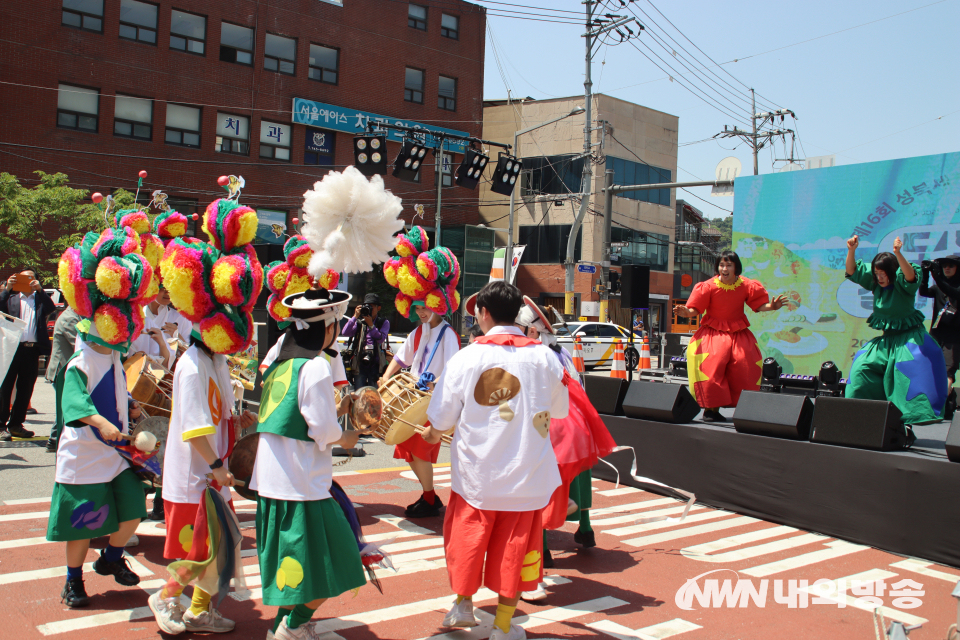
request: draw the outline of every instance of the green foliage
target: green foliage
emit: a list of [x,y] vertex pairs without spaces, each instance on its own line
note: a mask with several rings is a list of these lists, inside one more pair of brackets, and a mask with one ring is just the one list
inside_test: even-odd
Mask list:
[[732,233],[733,215],[709,220],[712,226],[721,231],[720,241],[718,243],[718,250],[723,251],[730,250],[732,245]]
[[[57,265],[61,256],[66,249],[80,241],[87,231],[101,231],[106,225],[102,212],[94,205],[83,202],[89,197],[89,191],[68,187],[68,176],[62,173],[50,174],[40,171],[35,171],[40,181],[33,189],[22,186],[16,176],[6,173],[0,173],[0,251],[3,258],[0,267],[6,269],[29,265],[35,268],[41,282],[48,287],[58,287]],[[119,189],[113,196],[120,207],[130,207],[134,201],[133,194]]]

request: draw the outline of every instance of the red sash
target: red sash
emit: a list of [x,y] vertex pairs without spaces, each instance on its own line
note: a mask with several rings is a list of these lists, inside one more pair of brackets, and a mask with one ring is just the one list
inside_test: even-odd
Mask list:
[[539,340],[532,339],[525,336],[510,334],[505,334],[500,333],[492,335],[486,335],[479,337],[474,340],[474,344],[492,344],[501,346],[524,347],[542,344]]

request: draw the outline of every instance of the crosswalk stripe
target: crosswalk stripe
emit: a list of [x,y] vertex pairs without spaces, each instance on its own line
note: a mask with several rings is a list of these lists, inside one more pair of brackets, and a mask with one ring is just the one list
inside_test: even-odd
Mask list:
[[602,496],[609,497],[613,497],[623,495],[627,495],[635,493],[641,493],[642,490],[632,487],[621,487],[621,488],[609,490],[599,491],[597,493]]
[[[879,569],[872,569],[867,571],[824,583],[815,588],[812,584],[802,589],[815,598],[820,598],[833,602],[843,602],[846,606],[860,609],[872,613],[876,607],[870,602],[858,602],[856,597],[844,594],[839,595],[839,584],[841,580],[846,581],[847,587],[851,586],[854,579],[862,582],[874,582],[895,577],[899,574]],[[890,620],[900,621],[906,625],[925,624],[929,620],[889,607],[883,606],[879,608],[884,617]],[[829,591],[823,588],[829,586]]]
[[8,522],[25,520],[36,519],[45,519],[49,517],[49,510],[45,511],[13,514],[8,514],[0,516],[0,522]]
[[607,530],[603,532],[608,535],[621,536],[674,526],[680,524],[685,525],[688,523],[692,523],[715,519],[731,515],[734,515],[730,512],[719,510],[703,512],[690,515],[681,523],[674,521],[664,521],[635,525]]
[[28,546],[32,546],[50,543],[45,537],[33,537],[35,538],[15,539],[17,540],[0,541],[0,549],[17,548]]
[[[67,576],[67,567],[64,565],[51,568],[0,574],[0,585],[15,584],[20,582]],[[130,565],[131,570],[142,578],[155,574],[127,553],[124,554]],[[93,563],[84,563],[83,568],[84,571],[93,571],[92,567]]]
[[762,577],[830,560],[868,549],[869,547],[840,540],[825,543],[828,548],[781,560],[744,569],[738,570],[739,573],[757,577]]
[[411,541],[399,543],[394,543],[383,546],[382,549],[387,552],[393,554],[397,554],[415,549],[424,549],[430,547],[443,546],[443,537],[437,537],[427,538]]
[[592,520],[596,521],[598,516],[607,515],[621,515],[639,509],[644,509],[656,506],[660,506],[672,504],[686,504],[672,498],[657,498],[654,499],[630,503],[609,507],[594,509],[590,510]]
[[[681,513],[686,509],[686,505],[680,505],[668,508],[646,511],[598,520],[593,520],[591,517],[591,522],[594,527],[635,522],[641,518],[651,518],[661,516],[668,516]],[[695,505],[690,510],[691,512],[696,511],[701,511],[707,507],[699,505]]]
[[8,500],[1,502],[5,506],[14,506],[32,504],[50,503],[53,497],[42,497],[40,498],[20,499]]
[[620,640],[659,640],[703,628],[698,625],[679,618],[645,627],[637,630],[632,630],[624,626],[609,620],[603,620],[588,624],[588,626]]
[[436,535],[434,531],[419,526],[403,517],[388,514],[374,516],[374,518],[381,521],[394,526],[402,530],[416,533],[424,535]]
[[[754,548],[753,547],[723,554],[716,554],[715,552],[757,541],[798,532],[795,528],[784,526],[775,526],[719,539],[682,549],[681,554],[692,559],[708,562],[726,562],[733,561],[726,558],[731,557],[737,560],[752,556],[743,556],[737,555]],[[809,543],[825,539],[818,534],[806,534],[816,536],[808,541]],[[717,558],[724,558],[723,560],[717,560]]]
[[926,576],[946,581],[954,584],[960,581],[960,575],[945,572],[929,568],[933,563],[928,562],[912,558],[893,563],[889,566],[906,570]]
[[[623,543],[640,548],[669,541],[751,524],[758,522],[755,518],[744,516],[713,523],[677,529],[671,531],[639,537],[623,541]],[[652,529],[674,525],[677,523],[668,523],[658,522],[643,526]],[[695,516],[687,517],[688,521]]]
[[[625,601],[608,596],[563,607],[549,608],[527,616],[517,616],[511,621],[526,630],[564,621],[581,616],[629,604]],[[494,616],[484,611],[480,610],[474,612],[480,621],[480,625],[469,630],[457,631],[431,636],[422,640],[478,640],[488,638],[492,632]]]
[[38,631],[46,636],[99,627],[105,625],[153,617],[153,613],[148,606],[93,615],[48,623],[37,626]]

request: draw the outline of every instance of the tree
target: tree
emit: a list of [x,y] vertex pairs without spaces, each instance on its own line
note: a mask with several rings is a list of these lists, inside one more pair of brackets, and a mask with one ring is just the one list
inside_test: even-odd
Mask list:
[[717,250],[721,252],[732,249],[732,230],[733,216],[727,216],[725,217],[708,220],[713,227],[721,231],[720,239],[717,245]]
[[[57,265],[62,254],[69,247],[80,241],[87,231],[101,231],[107,225],[103,215],[97,206],[84,202],[90,194],[87,190],[68,187],[69,177],[63,173],[49,174],[36,170],[39,182],[33,189],[22,186],[16,176],[6,173],[0,173],[0,262],[2,268],[17,268],[24,265],[34,267],[40,280],[46,286],[58,286]],[[133,194],[118,189],[114,197],[119,207],[130,207],[134,200]]]

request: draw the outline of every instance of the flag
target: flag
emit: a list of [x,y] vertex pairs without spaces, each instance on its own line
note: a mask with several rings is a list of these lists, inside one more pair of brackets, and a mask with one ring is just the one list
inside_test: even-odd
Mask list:
[[[504,266],[504,260],[506,252],[505,248],[495,250],[490,276],[490,281],[503,280]],[[524,250],[526,245],[515,245],[513,248],[513,255],[511,271],[511,284],[514,284],[516,280],[516,272]]]

